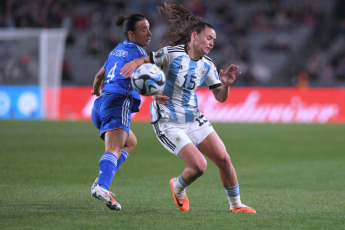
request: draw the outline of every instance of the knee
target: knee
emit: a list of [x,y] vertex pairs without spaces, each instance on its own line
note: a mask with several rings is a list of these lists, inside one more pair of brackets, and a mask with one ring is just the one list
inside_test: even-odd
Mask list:
[[227,153],[225,154],[224,154],[220,157],[217,159],[216,165],[220,168],[226,168],[231,167],[231,162],[230,157]]
[[203,160],[194,165],[193,169],[196,176],[198,177],[202,176],[205,172],[207,168],[207,163],[206,159],[203,159]]

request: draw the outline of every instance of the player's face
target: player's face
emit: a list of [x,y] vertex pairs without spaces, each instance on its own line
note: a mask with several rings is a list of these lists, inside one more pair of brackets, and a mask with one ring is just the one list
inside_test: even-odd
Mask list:
[[216,39],[216,33],[213,28],[205,27],[205,29],[198,34],[196,34],[195,41],[195,47],[197,50],[201,55],[206,55],[210,52],[214,45],[214,43]]
[[136,29],[133,33],[133,41],[136,42],[139,46],[144,47],[149,45],[151,38],[150,26],[149,22],[145,19],[145,20],[138,21],[136,25]]

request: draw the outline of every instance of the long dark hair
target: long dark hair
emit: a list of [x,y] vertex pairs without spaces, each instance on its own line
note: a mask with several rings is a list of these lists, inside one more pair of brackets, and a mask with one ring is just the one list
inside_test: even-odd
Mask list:
[[197,16],[193,15],[193,13],[181,5],[169,4],[163,1],[163,6],[157,7],[159,14],[171,23],[171,27],[163,37],[163,43],[167,43],[169,45],[173,46],[181,44],[185,44],[189,43],[191,36],[192,32],[196,32],[199,34],[206,27],[214,28],[210,24],[203,22],[201,18]]
[[135,31],[137,22],[147,19],[146,18],[144,15],[136,13],[137,14],[132,14],[127,17],[123,16],[117,16],[115,20],[115,24],[118,26],[123,26],[123,31],[125,36],[129,41],[128,32],[129,31]]

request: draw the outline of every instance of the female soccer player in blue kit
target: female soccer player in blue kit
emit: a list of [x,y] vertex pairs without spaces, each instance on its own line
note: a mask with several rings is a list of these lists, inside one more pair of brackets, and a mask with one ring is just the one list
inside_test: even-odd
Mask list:
[[[112,197],[113,194],[108,190],[111,182],[116,172],[127,157],[130,152],[136,147],[137,140],[130,128],[131,113],[139,111],[139,106],[141,102],[140,95],[131,87],[130,78],[126,78],[120,73],[123,66],[127,63],[134,59],[148,56],[142,47],[148,46],[151,38],[150,25],[147,19],[142,14],[133,14],[127,17],[122,16],[116,17],[116,25],[123,26],[125,35],[127,39],[111,51],[104,65],[95,76],[93,84],[92,95],[100,96],[95,100],[92,112],[92,120],[94,124],[100,131],[100,137],[104,140],[105,148],[105,152],[100,159],[99,164],[99,174],[91,188],[91,195],[96,198],[104,202],[108,208],[116,211],[121,209],[121,205]],[[104,82],[104,86],[101,90],[101,88]]]
[[228,199],[231,212],[237,212],[256,213],[254,209],[242,204],[240,197],[239,187],[236,173],[224,144],[204,115],[199,111],[197,97],[195,91],[204,81],[213,93],[217,101],[223,102],[228,98],[230,86],[241,73],[236,73],[239,67],[231,64],[226,71],[220,70],[219,74],[210,58],[206,56],[213,47],[216,37],[216,33],[211,25],[202,21],[181,5],[168,4],[164,3],[164,7],[159,8],[160,13],[172,23],[172,27],[164,37],[170,41],[170,46],[164,47],[149,57],[135,60],[125,65],[121,72],[128,78],[136,68],[144,62],[151,62],[161,67],[167,78],[163,93],[155,96],[151,104],[151,117],[154,130],[158,139],[165,148],[185,162],[186,166],[180,176],[171,178],[170,183],[175,204],[182,211],[189,211],[189,201],[185,189],[188,186],[204,173],[207,166],[207,162],[203,154],[215,163],[219,169],[220,178]]

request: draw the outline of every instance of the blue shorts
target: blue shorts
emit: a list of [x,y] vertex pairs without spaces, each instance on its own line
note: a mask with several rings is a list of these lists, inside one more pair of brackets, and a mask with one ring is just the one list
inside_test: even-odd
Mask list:
[[131,116],[132,112],[138,112],[141,101],[136,99],[132,99],[122,95],[115,94],[113,95],[107,95],[98,97],[95,101],[92,110],[91,118],[96,128],[100,130],[100,137],[104,140],[105,131],[121,128],[129,134]]

